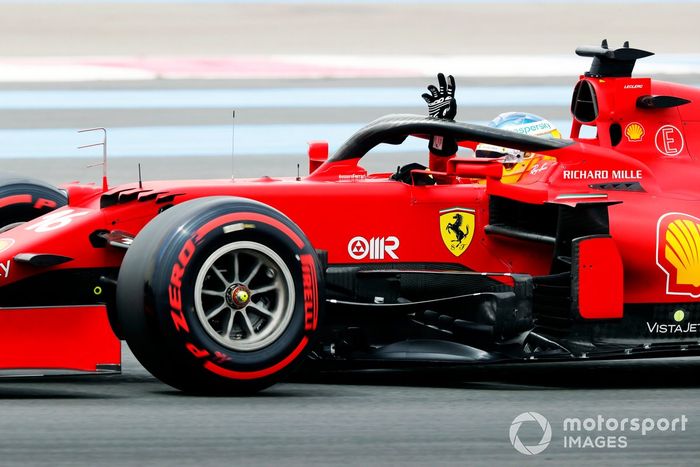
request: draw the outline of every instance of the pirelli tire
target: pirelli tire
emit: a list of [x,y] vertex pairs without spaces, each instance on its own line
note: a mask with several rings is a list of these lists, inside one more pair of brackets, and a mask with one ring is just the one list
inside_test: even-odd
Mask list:
[[274,384],[302,360],[312,346],[323,311],[323,274],[315,251],[300,229],[279,211],[255,201],[230,197],[212,197],[194,200],[174,206],[155,218],[136,236],[125,257],[120,270],[117,288],[117,312],[125,339],[137,359],[156,377],[177,389],[197,394],[239,394],[252,393]]
[[67,204],[67,197],[65,193],[54,187],[41,181],[30,178],[4,174],[0,174],[0,232],[7,230],[21,223],[29,221]]

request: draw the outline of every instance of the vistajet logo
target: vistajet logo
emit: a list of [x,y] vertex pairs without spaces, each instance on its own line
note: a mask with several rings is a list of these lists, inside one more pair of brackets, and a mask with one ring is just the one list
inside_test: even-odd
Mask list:
[[684,321],[688,315],[683,309],[679,309],[674,312],[672,316],[674,323],[645,322],[649,333],[654,334],[696,334],[700,329],[700,323],[687,321],[686,323]]

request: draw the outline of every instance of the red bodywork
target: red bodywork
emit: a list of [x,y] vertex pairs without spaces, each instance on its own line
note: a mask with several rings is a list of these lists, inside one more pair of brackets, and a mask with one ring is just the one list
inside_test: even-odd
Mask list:
[[[691,87],[640,78],[582,78],[596,92],[598,116],[587,124],[597,126],[596,139],[578,138],[582,123],[575,118],[569,146],[543,153],[554,158],[532,165],[517,183],[506,184],[499,181],[500,166],[457,159],[447,165],[445,173],[433,173],[439,183],[425,186],[404,183],[389,179],[390,174],[369,174],[359,165],[360,158],[326,162],[323,142],[312,145],[310,161],[313,173],[301,179],[268,177],[252,180],[155,181],[119,186],[105,193],[98,187],[74,184],[67,186],[70,205],[0,235],[0,264],[7,267],[0,280],[0,295],[5,286],[51,269],[118,268],[125,250],[106,247],[95,248],[90,237],[97,231],[122,231],[134,236],[165,207],[200,197],[227,195],[251,198],[278,209],[299,226],[317,250],[327,250],[329,264],[385,263],[428,263],[459,264],[473,271],[543,275],[550,273],[553,245],[486,233],[491,195],[535,205],[578,205],[590,203],[608,203],[611,241],[592,242],[580,248],[578,300],[582,319],[622,318],[624,304],[697,302],[700,295],[700,186],[700,91]],[[466,250],[457,255],[445,242],[440,217],[454,209],[474,215]],[[66,359],[39,359],[37,355],[0,358],[0,367],[69,367],[94,370],[69,348],[56,341],[52,350],[65,353]],[[35,309],[27,313],[27,322],[39,321],[38,315],[59,316],[63,324],[56,333],[78,332],[86,310],[58,314],[50,309]],[[0,329],[4,329],[2,353],[26,344],[33,336],[7,332],[21,312],[0,313]],[[678,96],[691,102],[670,108],[638,108],[640,96]],[[55,266],[39,267],[14,260],[21,253],[65,256],[71,259]],[[106,338],[99,358],[110,358],[110,362],[92,360],[92,364],[114,363],[114,339]],[[592,185],[640,183],[644,191],[629,191]],[[104,310],[94,308],[94,329],[101,329],[106,321]],[[75,283],[73,287],[95,289],[97,283]],[[460,144],[473,148],[475,141]],[[606,272],[594,270],[602,264]],[[113,200],[106,207],[105,198]]]

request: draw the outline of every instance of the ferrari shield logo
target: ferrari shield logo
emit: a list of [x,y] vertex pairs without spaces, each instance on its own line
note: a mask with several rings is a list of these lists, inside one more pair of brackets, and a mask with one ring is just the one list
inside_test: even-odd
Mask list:
[[471,209],[454,207],[450,209],[443,210],[439,212],[440,229],[442,239],[445,245],[451,253],[458,257],[468,249],[473,237],[475,222],[475,211]]

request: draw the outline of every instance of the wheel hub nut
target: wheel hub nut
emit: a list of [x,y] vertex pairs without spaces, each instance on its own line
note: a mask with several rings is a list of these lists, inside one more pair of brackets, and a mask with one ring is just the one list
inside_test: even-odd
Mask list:
[[226,301],[229,306],[236,309],[241,309],[248,305],[250,301],[250,290],[246,286],[239,284],[230,286],[225,295]]

